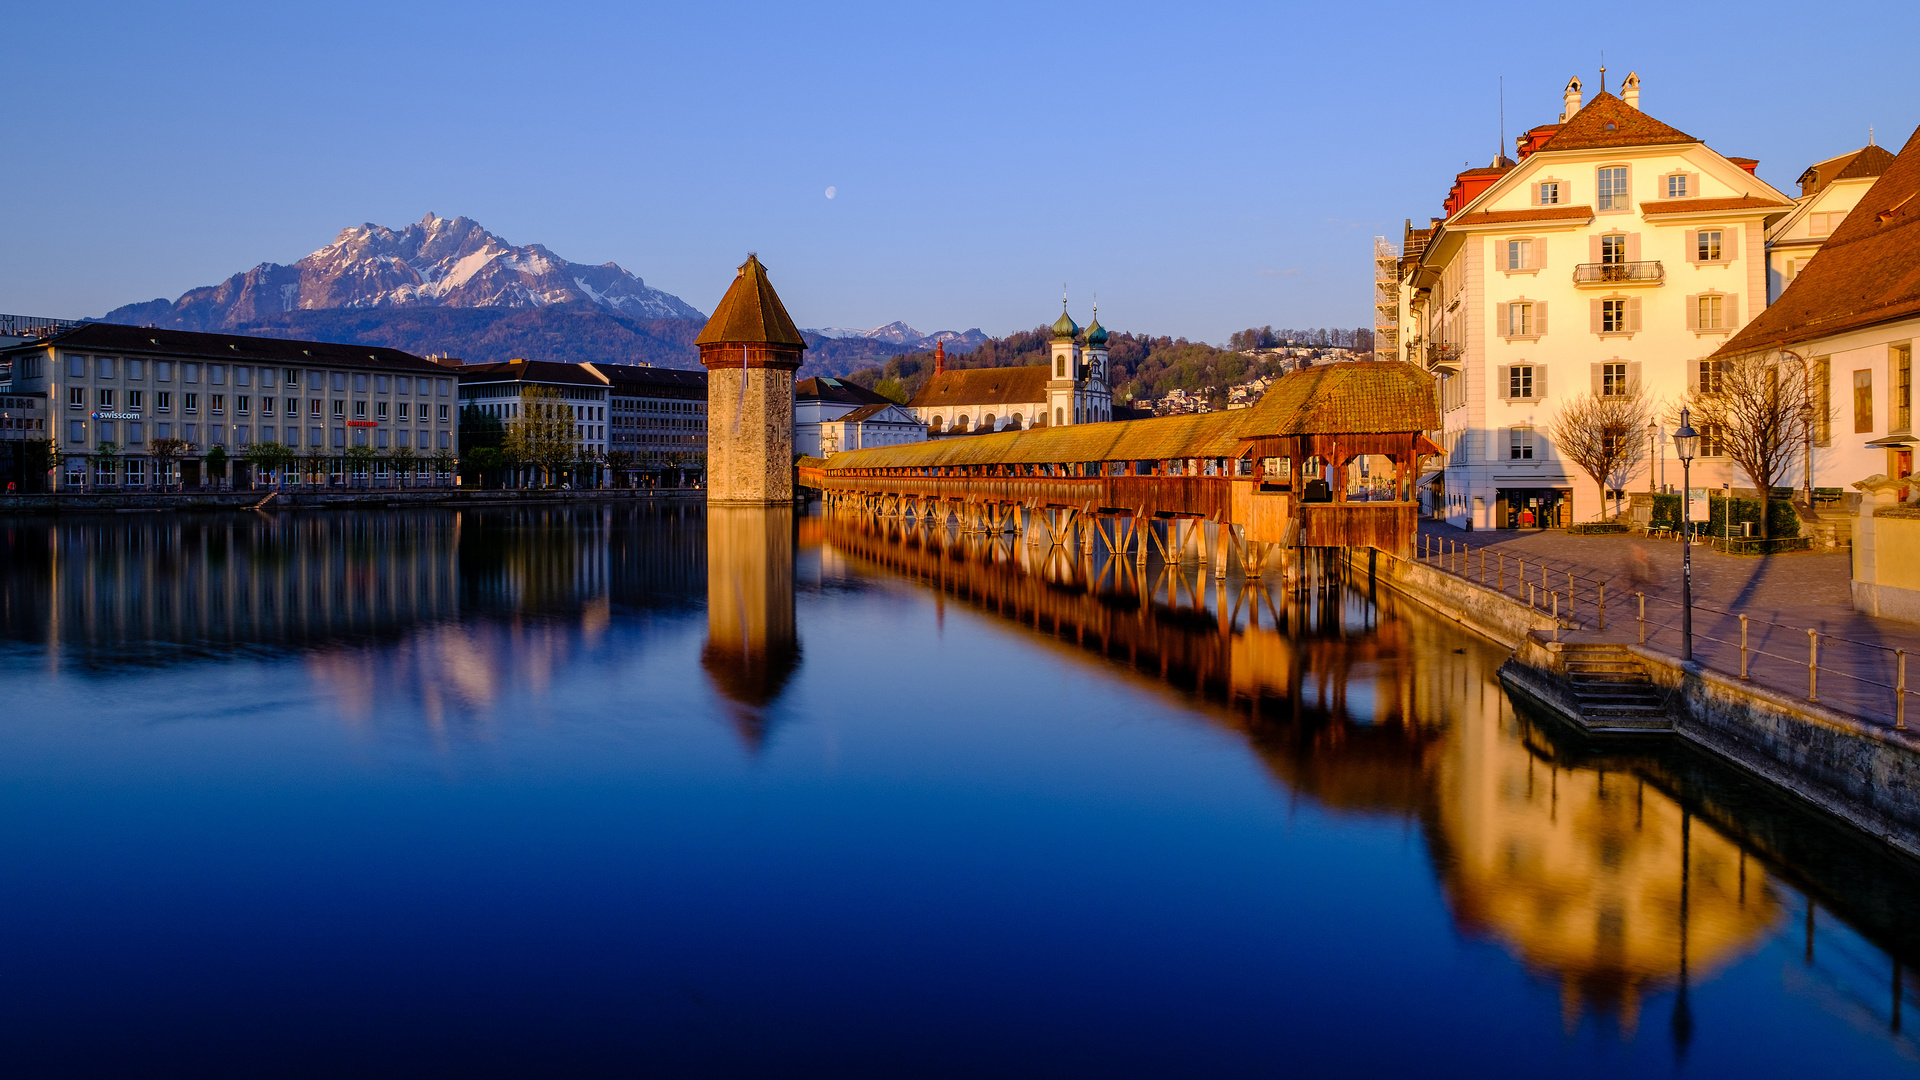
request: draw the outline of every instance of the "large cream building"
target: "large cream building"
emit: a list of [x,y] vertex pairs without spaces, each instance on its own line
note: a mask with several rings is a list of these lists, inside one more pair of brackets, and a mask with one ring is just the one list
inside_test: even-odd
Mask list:
[[[1440,382],[1446,467],[1433,486],[1434,503],[1450,523],[1463,528],[1564,525],[1601,515],[1596,483],[1557,454],[1546,433],[1562,407],[1579,396],[1643,392],[1662,421],[1699,379],[1700,364],[1766,305],[1766,228],[1795,208],[1794,200],[1758,178],[1750,159],[1732,158],[1639,110],[1640,79],[1630,74],[1617,97],[1603,91],[1587,102],[1578,78],[1567,85],[1560,122],[1533,128],[1517,138],[1517,158],[1460,173],[1430,230],[1407,229],[1399,294],[1402,355],[1435,370]],[[1620,485],[1628,491],[1681,483],[1663,421],[1648,462]],[[1694,487],[1740,484],[1709,432],[1692,476]]]

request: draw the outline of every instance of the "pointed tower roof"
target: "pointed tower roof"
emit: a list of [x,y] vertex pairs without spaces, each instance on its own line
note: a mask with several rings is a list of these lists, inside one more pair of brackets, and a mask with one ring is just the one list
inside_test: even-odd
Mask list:
[[1566,120],[1544,144],[1538,146],[1535,152],[1544,152],[1649,145],[1697,143],[1701,141],[1630,106],[1611,93],[1601,92]]
[[1108,341],[1109,336],[1108,331],[1100,324],[1095,306],[1093,320],[1086,330],[1086,342],[1089,347],[1098,348],[1104,348]]
[[756,255],[751,254],[738,269],[736,279],[717,306],[713,315],[695,340],[697,345],[725,343],[736,344],[771,344],[807,349],[807,343],[779,299]]

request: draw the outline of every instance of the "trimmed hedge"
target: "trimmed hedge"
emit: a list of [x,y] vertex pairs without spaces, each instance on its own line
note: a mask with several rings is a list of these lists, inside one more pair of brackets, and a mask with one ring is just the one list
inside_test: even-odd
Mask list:
[[1617,522],[1590,522],[1570,526],[1565,530],[1568,534],[1577,535],[1593,535],[1622,534],[1628,531],[1626,526]]
[[[1709,518],[1705,532],[1717,537],[1725,537],[1731,532],[1735,538],[1739,538],[1741,522],[1760,522],[1761,503],[1756,499],[1727,499],[1712,495],[1709,499]],[[1769,535],[1774,538],[1796,537],[1800,532],[1800,522],[1796,510],[1788,500],[1776,499],[1769,503]],[[1681,515],[1681,496],[1674,494],[1655,494],[1653,498],[1652,525],[1679,529]],[[1731,510],[1732,528],[1728,528],[1729,506]],[[1755,528],[1755,537],[1761,530]]]

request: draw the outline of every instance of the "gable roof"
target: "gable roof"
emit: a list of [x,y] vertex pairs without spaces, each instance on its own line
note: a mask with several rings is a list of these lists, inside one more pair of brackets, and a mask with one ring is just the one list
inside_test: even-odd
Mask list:
[[1631,146],[1696,143],[1701,141],[1652,117],[1629,105],[1613,94],[1601,92],[1561,125],[1558,131],[1537,148],[1536,153]]
[[454,370],[405,351],[383,347],[254,336],[208,333],[94,322],[8,348],[42,349],[52,346],[62,349],[192,356],[214,361],[264,361],[281,364],[336,364],[434,371],[449,375]]
[[1049,367],[1042,365],[1019,367],[955,369],[931,376],[908,405],[917,408],[972,405],[1001,405],[1043,403],[1046,399],[1046,387],[1051,371]]
[[795,401],[812,400],[849,404],[860,404],[887,403],[891,400],[869,389],[841,379],[826,377],[813,377],[799,382],[795,387],[794,394]]
[[1795,181],[1802,185],[1802,196],[1813,195],[1836,180],[1881,176],[1894,159],[1894,155],[1874,144],[1860,149],[1836,156],[1809,166]]
[[1880,323],[1920,315],[1920,130],[1916,130],[1898,156],[1776,301],[1720,348],[1714,355],[1733,355],[1819,338]]
[[890,419],[889,422],[902,423],[906,422],[919,423],[918,418],[890,401],[884,401],[865,405],[851,412],[836,418],[828,423],[857,422],[870,420],[892,409],[897,409],[905,418],[904,420]]
[[695,340],[696,345],[723,343],[744,344],[774,344],[807,349],[807,343],[786,311],[756,255],[750,255],[747,261],[738,268],[737,275],[707,323]]

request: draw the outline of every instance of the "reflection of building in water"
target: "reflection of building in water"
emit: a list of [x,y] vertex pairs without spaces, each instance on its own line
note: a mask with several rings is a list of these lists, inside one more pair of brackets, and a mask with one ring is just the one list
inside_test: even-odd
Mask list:
[[17,640],[45,641],[55,647],[115,647],[118,661],[128,659],[127,648],[243,643],[253,645],[300,644],[336,636],[387,632],[422,620],[450,618],[459,612],[456,559],[459,517],[443,513],[280,514],[171,515],[131,520],[114,517],[19,520],[0,534],[9,570],[3,579],[5,634]]
[[608,543],[612,526],[611,511],[598,505],[550,506],[461,511],[469,526],[461,531],[460,561],[463,595],[471,605],[526,614],[570,611],[589,598],[604,598],[608,589]]
[[1570,1025],[1588,1008],[1633,1027],[1646,994],[1676,986],[1684,970],[1697,982],[1756,945],[1782,912],[1767,872],[1726,836],[1685,813],[1638,758],[1562,762],[1538,732],[1514,714],[1493,676],[1502,655],[1415,609],[1398,609],[1389,595],[1376,607],[1335,579],[1269,590],[1231,579],[1208,588],[1204,570],[1092,559],[990,538],[836,516],[825,519],[823,542],[847,557],[905,575],[977,609],[1023,626],[1069,653],[1095,654],[1190,704],[1199,698],[1215,721],[1242,732],[1277,780],[1336,811],[1421,820],[1457,919],[1466,930],[1496,939],[1539,976],[1558,981]]
[[707,508],[708,640],[702,654],[702,665],[731,705],[734,722],[744,740],[756,749],[767,735],[766,708],[779,697],[800,660],[800,648],[796,632],[793,565],[794,509],[790,506],[755,507],[712,505]]

